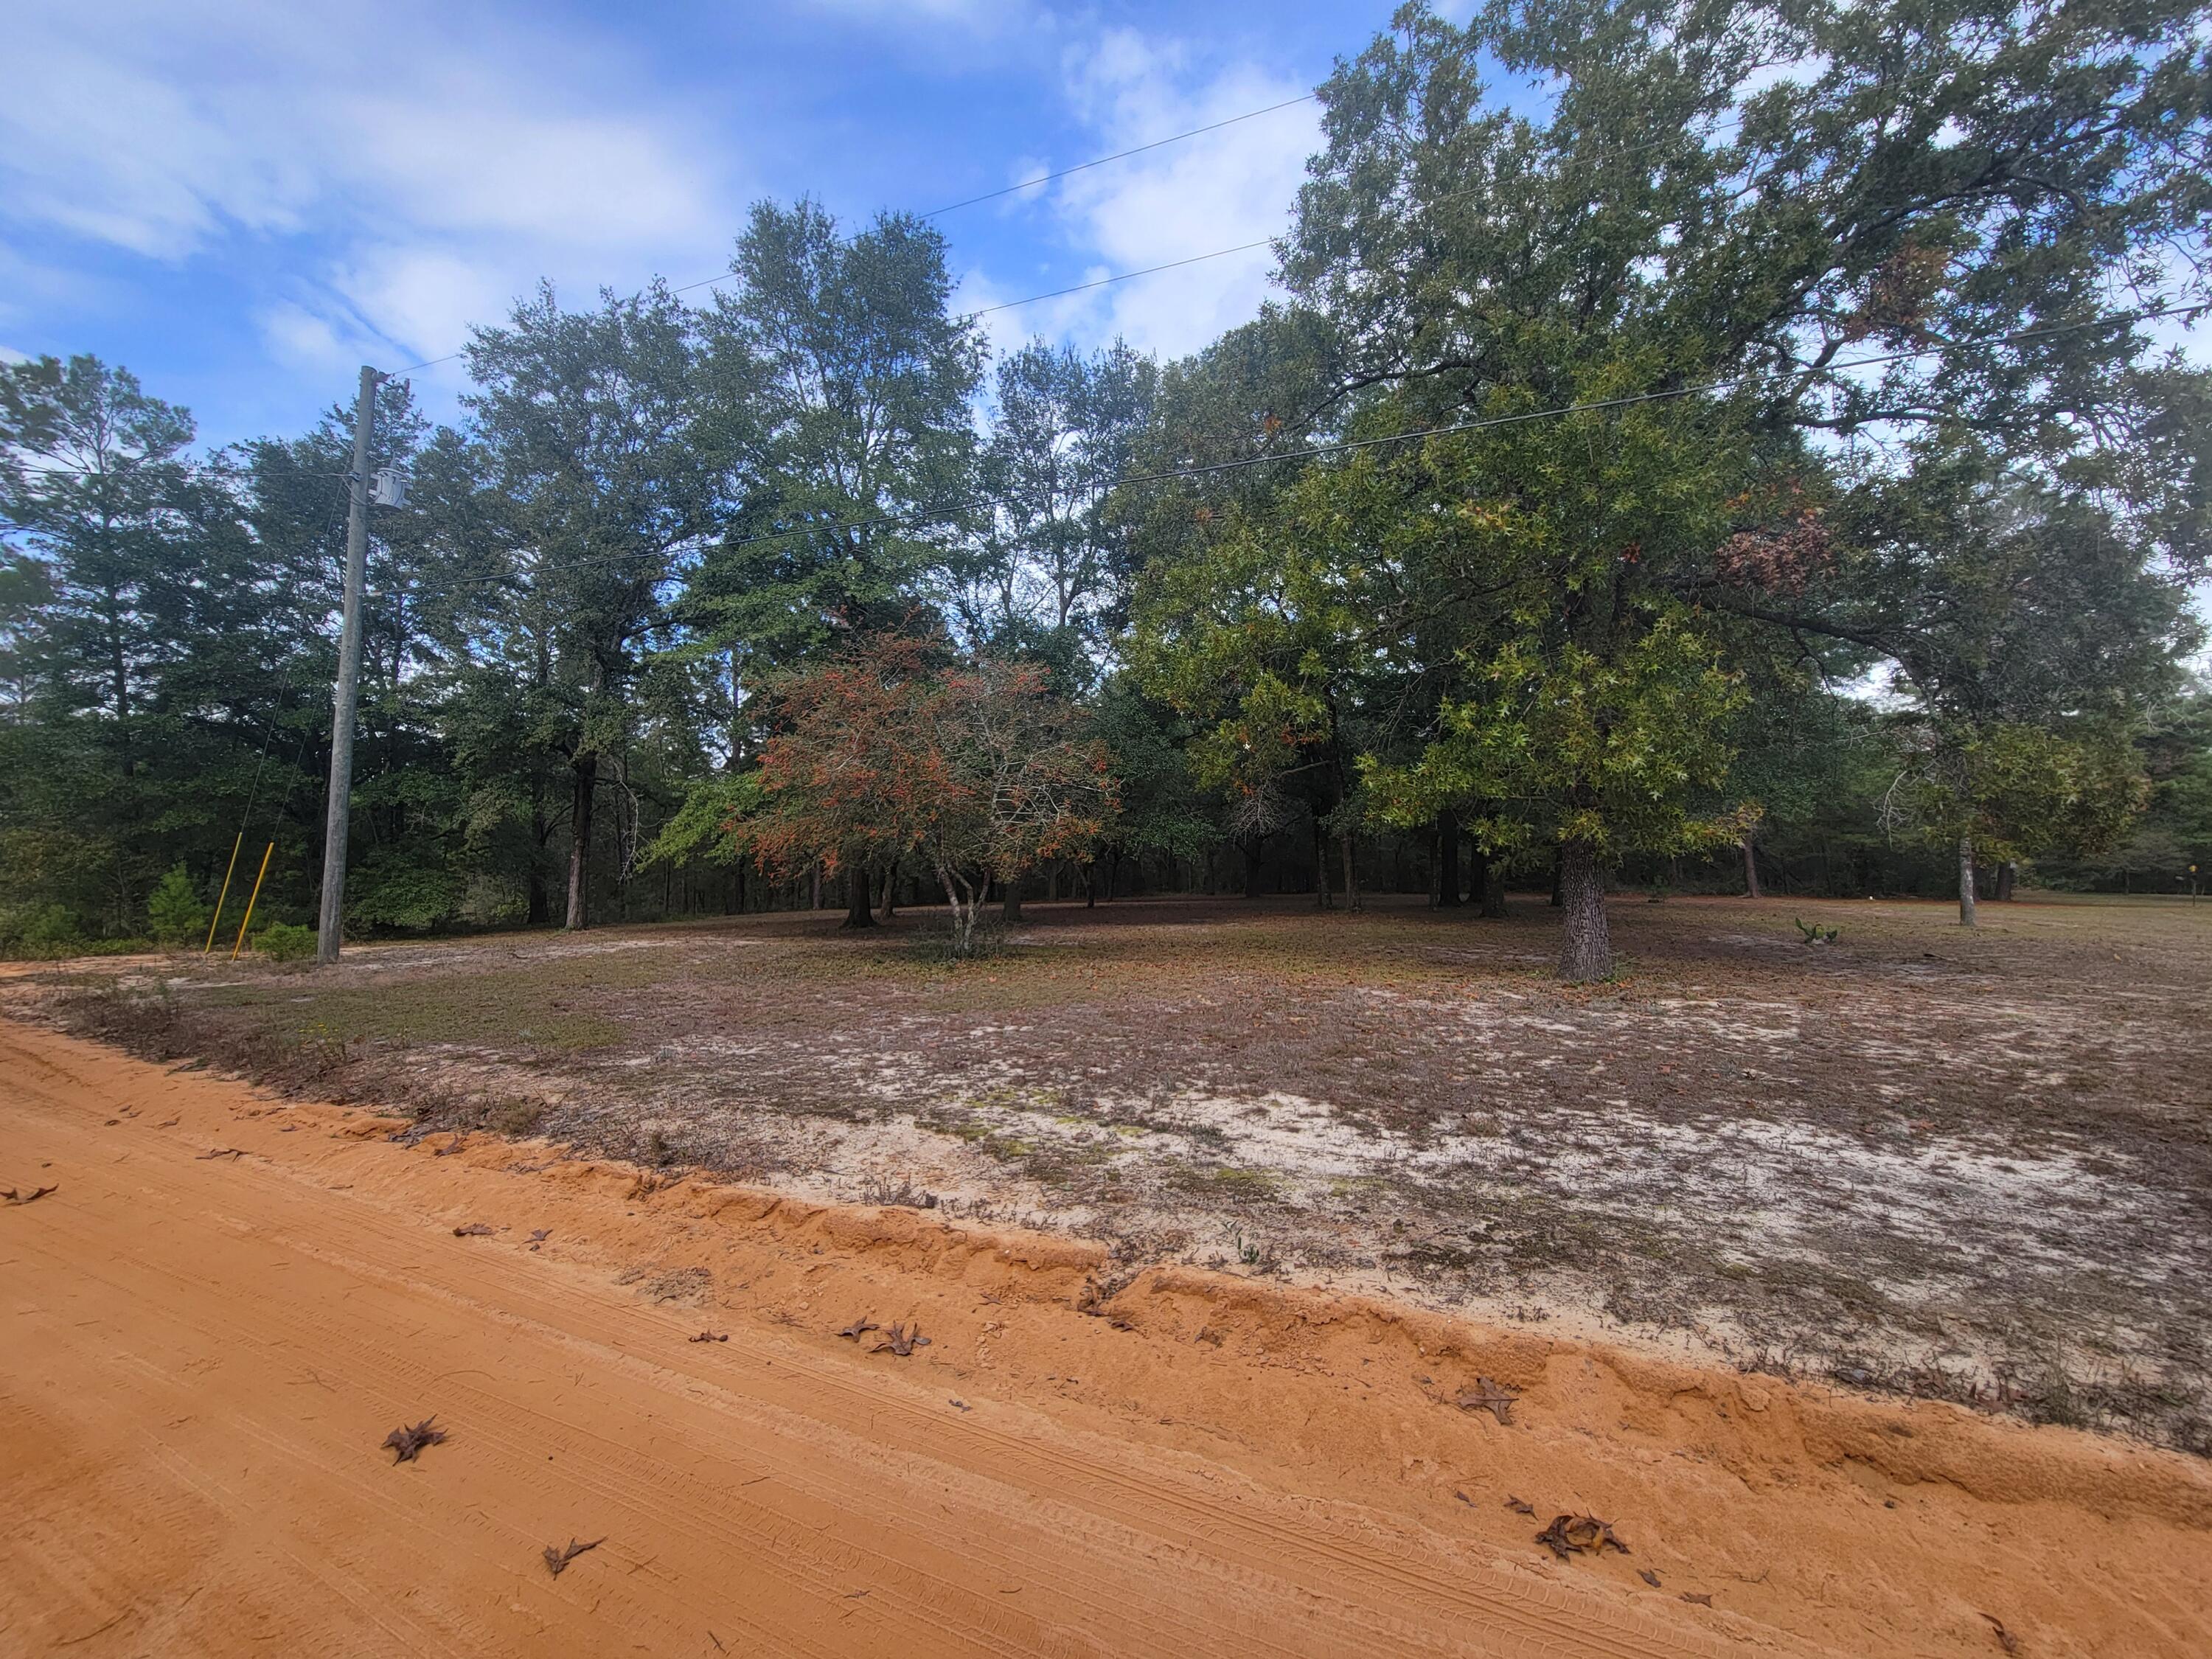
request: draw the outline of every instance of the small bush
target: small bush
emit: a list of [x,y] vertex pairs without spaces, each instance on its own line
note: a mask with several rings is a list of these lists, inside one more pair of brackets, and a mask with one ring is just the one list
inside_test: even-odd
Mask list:
[[275,962],[288,962],[303,960],[314,955],[318,945],[317,930],[302,926],[279,922],[270,924],[254,935],[254,948]]
[[150,895],[148,906],[149,928],[155,941],[165,947],[200,942],[209,921],[208,910],[198,896],[184,864],[179,863],[167,872]]
[[996,915],[978,921],[969,937],[964,951],[958,949],[955,930],[950,921],[927,923],[915,928],[907,942],[909,951],[927,962],[943,964],[998,957],[1009,948],[1008,929]]
[[485,1127],[502,1135],[521,1137],[531,1135],[538,1130],[547,1110],[543,1103],[516,1099],[501,1103],[489,1109],[484,1115]]
[[82,942],[75,918],[66,907],[57,902],[0,909],[0,952],[29,957],[47,957],[68,954]]

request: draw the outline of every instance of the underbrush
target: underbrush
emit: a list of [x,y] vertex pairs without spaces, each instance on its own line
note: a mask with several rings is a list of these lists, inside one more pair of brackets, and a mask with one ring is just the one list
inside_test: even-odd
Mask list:
[[331,1082],[354,1058],[345,1043],[324,1036],[244,1027],[183,1002],[163,983],[144,986],[111,980],[64,988],[47,1005],[57,1023],[74,1035],[112,1044],[138,1058],[162,1064],[186,1059],[242,1076],[289,1095],[314,1093],[337,1098]]

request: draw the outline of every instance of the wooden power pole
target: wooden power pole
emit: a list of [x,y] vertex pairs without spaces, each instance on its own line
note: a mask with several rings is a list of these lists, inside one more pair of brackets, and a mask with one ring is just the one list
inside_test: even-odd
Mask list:
[[348,477],[349,512],[341,647],[334,705],[318,944],[318,963],[333,963],[340,954],[349,816],[350,779],[362,650],[362,609],[366,569],[371,459],[377,390],[381,376],[368,366],[361,368],[355,419],[352,465]]

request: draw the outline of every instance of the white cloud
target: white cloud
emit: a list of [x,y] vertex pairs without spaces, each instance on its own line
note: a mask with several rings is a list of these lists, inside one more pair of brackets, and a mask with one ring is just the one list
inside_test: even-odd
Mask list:
[[[1066,287],[1092,277],[1153,267],[1276,236],[1285,228],[1307,156],[1319,139],[1316,106],[1297,106],[1058,181],[1045,209],[1071,246],[1097,260],[1089,273],[1037,287]],[[1298,97],[1307,88],[1246,64],[1201,76],[1183,47],[1117,29],[1070,52],[1066,67],[1071,99],[1110,152]],[[1273,255],[1263,246],[985,319],[995,343],[1040,333],[1098,343],[1119,335],[1140,349],[1171,356],[1187,354],[1253,315],[1267,291]],[[972,275],[962,289],[962,303],[981,306],[1020,295]]]
[[459,343],[465,322],[495,319],[544,271],[586,285],[635,283],[657,268],[684,276],[721,258],[739,195],[703,161],[705,120],[692,121],[599,43],[566,42],[542,26],[403,3],[382,9],[366,28],[352,9],[260,0],[119,1],[96,8],[35,8],[12,21],[10,96],[0,104],[0,213],[21,224],[174,264],[234,238],[301,238],[328,283],[264,308],[264,338],[287,360],[371,346],[433,356]]
[[257,324],[275,359],[289,367],[319,373],[331,371],[343,364],[352,354],[329,319],[289,301],[264,308],[256,316]]

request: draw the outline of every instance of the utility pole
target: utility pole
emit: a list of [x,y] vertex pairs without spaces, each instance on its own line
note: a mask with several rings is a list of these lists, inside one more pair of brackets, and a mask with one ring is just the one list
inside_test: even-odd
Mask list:
[[336,962],[341,950],[343,906],[349,831],[352,756],[362,649],[362,605],[365,580],[370,479],[369,474],[377,388],[382,377],[369,366],[361,368],[355,420],[352,465],[348,478],[349,510],[342,635],[332,729],[317,960],[321,965]]

